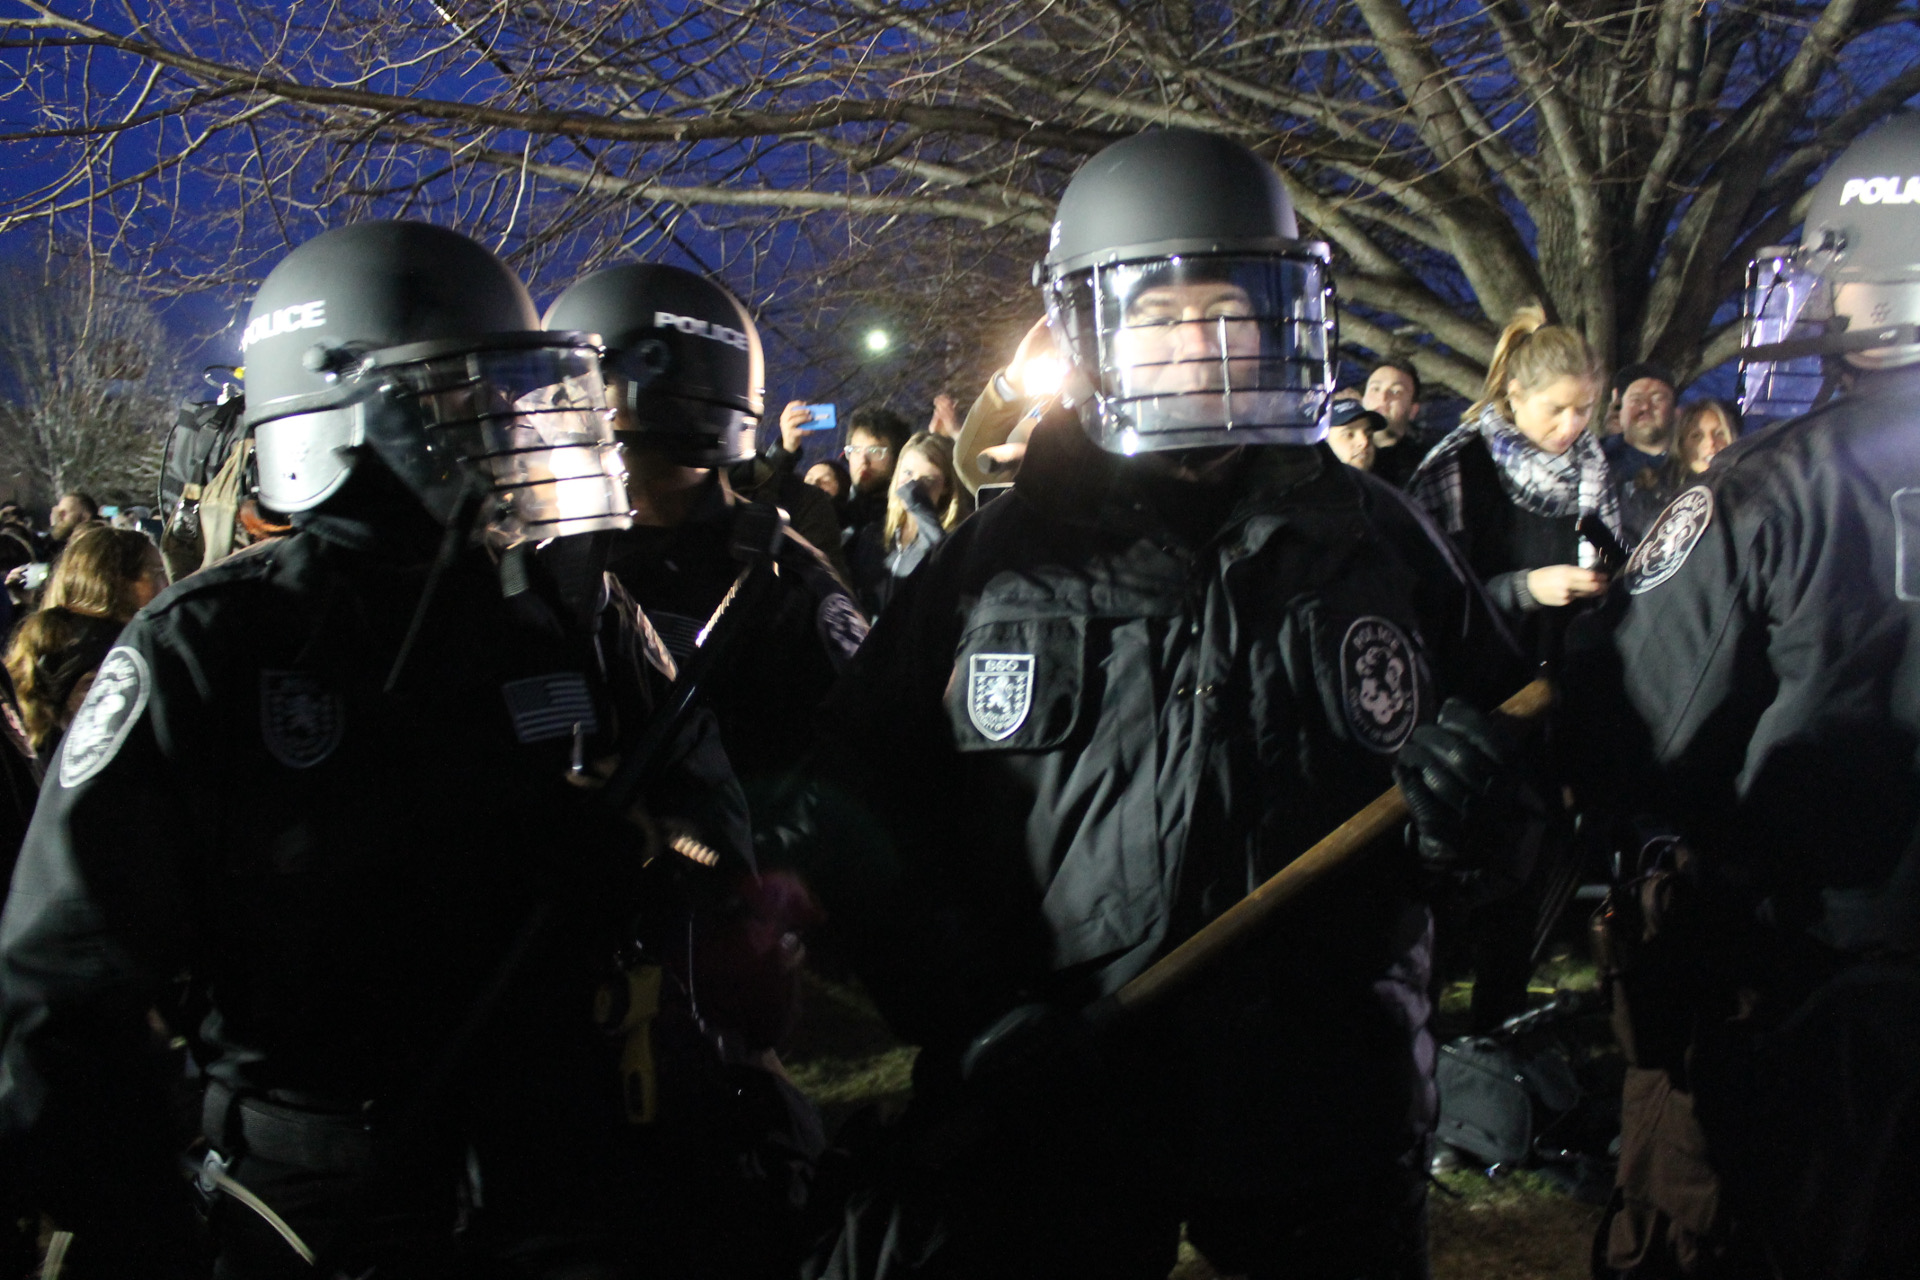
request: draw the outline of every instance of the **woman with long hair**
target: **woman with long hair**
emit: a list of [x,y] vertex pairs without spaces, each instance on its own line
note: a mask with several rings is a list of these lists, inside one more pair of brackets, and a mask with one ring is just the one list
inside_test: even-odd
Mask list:
[[1603,370],[1582,334],[1567,327],[1548,324],[1541,308],[1519,310],[1500,335],[1485,380],[1482,398],[1469,408],[1460,426],[1435,447],[1409,482],[1408,491],[1455,538],[1477,575],[1537,657],[1554,657],[1569,605],[1603,594],[1608,583],[1596,549],[1582,540],[1576,530],[1582,516],[1596,515],[1618,539],[1624,528],[1603,452],[1588,428],[1603,388]]
[[[1531,655],[1548,663],[1558,657],[1566,622],[1580,602],[1603,595],[1609,582],[1596,549],[1582,540],[1576,527],[1583,516],[1598,516],[1617,540],[1623,534],[1619,509],[1605,454],[1588,428],[1604,389],[1603,369],[1579,332],[1547,323],[1543,311],[1531,307],[1517,313],[1499,336],[1479,402],[1469,408],[1460,426],[1427,454],[1407,490],[1452,535]],[[1466,962],[1474,973],[1469,1029],[1482,1034],[1525,1008],[1535,944],[1558,916],[1575,882],[1578,863],[1565,823],[1549,819],[1512,845],[1531,848],[1530,865],[1508,868],[1522,883],[1504,898],[1469,911],[1443,911],[1437,935],[1443,972]]]
[[912,574],[952,528],[973,511],[971,495],[961,483],[954,465],[954,440],[924,430],[911,436],[899,454],[883,520],[862,534],[875,540],[856,558],[856,587],[870,616],[878,617],[899,582]]
[[1726,448],[1739,436],[1738,413],[1723,401],[1707,397],[1684,406],[1663,465],[1644,468],[1622,486],[1620,501],[1630,547],[1639,543],[1665,506],[1684,490],[1697,483],[1716,455]]
[[4,660],[13,683],[20,720],[36,757],[43,768],[92,684],[92,678],[126,622],[168,585],[160,549],[143,532],[90,522],[74,532],[47,583],[40,610],[24,619],[13,633]]

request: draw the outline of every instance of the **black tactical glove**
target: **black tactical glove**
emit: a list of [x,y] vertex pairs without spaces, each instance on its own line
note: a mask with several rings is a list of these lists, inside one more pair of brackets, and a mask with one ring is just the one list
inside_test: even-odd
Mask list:
[[931,508],[930,496],[931,486],[925,478],[906,479],[895,486],[894,494],[906,508],[911,509],[918,506]]
[[1482,877],[1487,832],[1511,814],[1519,784],[1522,737],[1517,722],[1498,712],[1483,712],[1459,698],[1447,699],[1436,721],[1416,727],[1394,761],[1394,775],[1410,810],[1418,857],[1425,871],[1451,887],[1465,888]]
[[1015,1092],[1038,1091],[1081,1080],[1099,1071],[1102,1059],[1098,1043],[1099,1025],[1106,1006],[1097,1004],[1094,1011],[1063,1010],[1047,1004],[1031,1003],[1015,1007],[971,1040],[961,1059],[962,1079],[990,1090]]

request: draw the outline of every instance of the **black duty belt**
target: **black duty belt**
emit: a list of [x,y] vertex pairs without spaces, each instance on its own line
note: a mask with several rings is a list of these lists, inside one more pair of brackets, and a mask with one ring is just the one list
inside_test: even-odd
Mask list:
[[236,1092],[220,1082],[209,1082],[203,1098],[202,1123],[204,1136],[218,1150],[230,1157],[244,1153],[269,1161],[315,1170],[347,1173],[372,1172],[376,1164],[376,1135],[363,1113],[299,1108]]

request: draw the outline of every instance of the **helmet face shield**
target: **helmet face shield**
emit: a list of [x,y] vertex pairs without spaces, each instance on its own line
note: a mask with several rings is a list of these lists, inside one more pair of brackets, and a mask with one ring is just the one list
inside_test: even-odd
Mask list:
[[1176,256],[1095,266],[1058,277],[1048,287],[1050,321],[1096,392],[1082,419],[1098,445],[1119,453],[1252,443],[1311,444],[1325,436],[1324,411],[1331,389],[1334,334],[1323,258],[1306,253]]
[[765,370],[763,351],[754,321],[738,298],[716,281],[661,263],[631,263],[599,270],[575,282],[551,306],[544,321],[549,332],[595,334],[604,349],[603,365],[619,416],[615,426],[625,446],[689,467],[716,467],[751,459],[764,402]]
[[615,410],[615,429],[625,447],[650,449],[682,465],[697,467],[727,466],[753,457],[760,415],[737,404],[683,393],[659,365],[662,348],[655,343],[649,348],[608,352],[602,360]]
[[[1816,338],[1824,334],[1832,317],[1831,291],[1821,273],[1805,264],[1793,249],[1781,248],[1763,254],[1750,264],[1743,304],[1743,350]],[[1741,360],[1738,401],[1744,418],[1755,423],[1797,416],[1814,406],[1823,383],[1823,362],[1820,354],[1811,353],[1769,360]]]
[[[393,364],[369,373],[384,378],[410,412],[418,442],[402,478],[421,480],[415,487],[434,513],[449,517],[470,477],[484,485],[489,497],[485,524],[491,541],[500,546],[628,526],[629,505],[595,349],[568,345],[475,350]],[[370,429],[367,442],[387,453]]]

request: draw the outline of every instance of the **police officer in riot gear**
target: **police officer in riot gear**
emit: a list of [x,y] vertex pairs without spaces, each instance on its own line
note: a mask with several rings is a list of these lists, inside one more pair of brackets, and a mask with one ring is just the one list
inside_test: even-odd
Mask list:
[[867,623],[821,552],[793,531],[784,510],[743,501],[732,489],[727,468],[751,459],[764,396],[764,365],[758,331],[743,305],[726,288],[690,272],[662,264],[629,264],[598,271],[573,284],[550,308],[545,322],[553,329],[596,331],[607,344],[606,367],[635,515],[634,527],[614,537],[608,568],[645,610],[677,662],[687,662],[723,604],[737,600],[736,584],[756,559],[770,556],[778,568],[767,593],[731,624],[735,636],[722,675],[710,681],[706,696],[734,767],[749,786],[790,768],[811,740],[812,718],[833,681],[865,636]]
[[[1920,1242],[1920,961],[1920,604],[1920,248],[1920,115],[1900,114],[1848,147],[1813,191],[1790,281],[1773,281],[1818,323],[1807,340],[1748,352],[1751,359],[1789,360],[1824,352],[1841,393],[1823,407],[1740,440],[1664,511],[1628,564],[1603,631],[1581,636],[1569,656],[1569,712],[1594,750],[1584,769],[1603,794],[1641,796],[1671,834],[1631,856],[1638,877],[1615,892],[1611,937],[1617,1023],[1630,1057],[1618,1194],[1599,1241],[1613,1274],[1640,1277],[1749,1275],[1882,1277],[1908,1274]],[[1794,320],[1766,304],[1756,309],[1775,337]]]
[[1082,167],[1063,196],[1043,272],[1051,333],[1071,363],[1070,408],[1037,425],[1013,490],[959,526],[885,614],[833,698],[814,791],[787,826],[838,931],[895,1030],[919,1046],[915,1107],[934,1117],[963,1084],[1020,1076],[1031,1061],[1084,1062],[1060,1022],[1133,978],[1392,783],[1396,753],[1435,745],[1404,778],[1430,816],[1417,857],[1396,849],[1338,885],[1154,1027],[1112,1044],[1070,1087],[997,1113],[979,1150],[927,1172],[938,1208],[860,1224],[840,1238],[824,1273],[1161,1277],[1172,1267],[1180,1224],[1223,1275],[1424,1276],[1424,1143],[1432,1121],[1427,985],[1431,927],[1421,857],[1441,880],[1472,871],[1461,769],[1481,793],[1507,753],[1487,719],[1454,701],[1447,730],[1431,723],[1448,692],[1491,704],[1524,677],[1469,572],[1395,491],[1340,463],[1322,444],[1334,338],[1326,246],[1302,239],[1278,174],[1245,148],[1213,135],[1172,128],[1118,142]]
[[[175,1163],[197,1127],[218,1275],[461,1274],[509,1259],[517,1274],[635,1275],[646,1191],[626,1120],[625,1038],[593,1022],[594,996],[631,938],[648,843],[627,817],[595,802],[590,781],[650,713],[645,653],[599,609],[597,575],[529,554],[542,541],[562,549],[627,526],[628,508],[593,340],[543,331],[521,282],[478,243],[423,223],[375,222],[329,231],[292,251],[262,284],[244,335],[263,501],[292,515],[298,530],[197,573],[142,611],[107,657],[52,766],[0,923],[0,1158],[76,1242],[68,1264],[84,1275],[192,1275],[200,1263],[190,1189]],[[696,832],[708,857],[743,856],[743,814],[732,780],[685,755],[648,801],[659,831]],[[204,1097],[179,1124],[155,1030],[189,1036],[204,1071]]]

